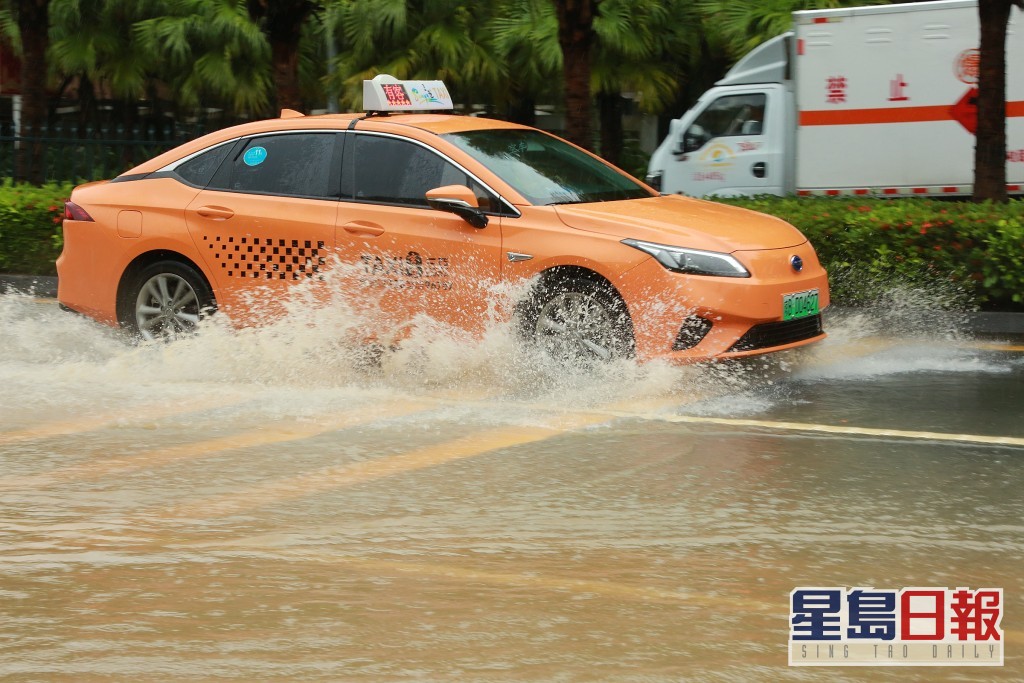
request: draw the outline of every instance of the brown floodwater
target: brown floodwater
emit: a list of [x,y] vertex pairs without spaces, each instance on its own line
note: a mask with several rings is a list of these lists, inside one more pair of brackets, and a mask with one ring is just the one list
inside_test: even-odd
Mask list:
[[[767,359],[690,368],[622,365],[583,371],[559,370],[531,357],[497,326],[479,341],[427,326],[376,366],[343,344],[325,313],[260,329],[234,330],[217,324],[176,343],[132,346],[111,331],[32,298],[0,296],[0,680],[727,681],[812,680],[1024,680],[1024,347],[982,343],[926,321],[896,329],[881,313],[833,316],[830,339],[810,349]],[[787,667],[789,592],[798,586],[999,587],[1004,589],[1004,667]]]

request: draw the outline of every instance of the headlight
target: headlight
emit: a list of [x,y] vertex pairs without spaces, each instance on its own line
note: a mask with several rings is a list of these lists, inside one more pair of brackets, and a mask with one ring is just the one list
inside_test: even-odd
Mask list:
[[750,273],[733,257],[729,254],[664,245],[626,238],[622,243],[650,254],[669,270],[682,273],[726,277],[750,277]]

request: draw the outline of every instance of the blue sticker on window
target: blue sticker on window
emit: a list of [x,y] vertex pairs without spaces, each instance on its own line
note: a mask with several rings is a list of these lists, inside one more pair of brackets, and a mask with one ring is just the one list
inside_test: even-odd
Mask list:
[[267,156],[267,150],[261,146],[256,146],[248,149],[243,156],[243,160],[246,165],[253,167],[258,165],[264,162]]

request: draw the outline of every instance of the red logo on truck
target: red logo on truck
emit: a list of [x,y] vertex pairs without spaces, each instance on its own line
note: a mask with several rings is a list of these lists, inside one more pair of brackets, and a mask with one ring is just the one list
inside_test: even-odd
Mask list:
[[906,101],[910,99],[905,93],[905,89],[908,85],[902,74],[896,74],[896,77],[890,81],[890,92],[889,101]]
[[962,82],[973,85],[978,83],[978,79],[980,60],[980,53],[978,49],[969,49],[961,52],[957,57],[954,64],[954,74]]
[[826,78],[826,84],[827,94],[826,101],[831,104],[837,104],[846,102],[847,79],[843,76],[835,76]]

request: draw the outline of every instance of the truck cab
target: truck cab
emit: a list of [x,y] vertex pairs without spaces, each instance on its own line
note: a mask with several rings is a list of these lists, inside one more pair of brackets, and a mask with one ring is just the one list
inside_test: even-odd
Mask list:
[[792,33],[786,33],[762,44],[739,62],[682,117],[671,122],[669,133],[651,158],[647,180],[650,184],[669,193],[693,196],[748,196],[762,194],[785,194],[793,191],[795,107],[792,83],[789,73],[789,55]]
[[[680,119],[672,122],[670,133],[651,158],[647,182],[668,194],[735,196],[762,194],[810,196],[969,196],[973,193],[980,61],[977,0],[940,0],[925,2],[799,11],[793,14],[793,31],[759,45],[739,62]],[[1024,194],[1024,82],[1020,70],[1024,62],[1023,13],[1012,8],[1006,36],[1006,189],[1010,195]]]

